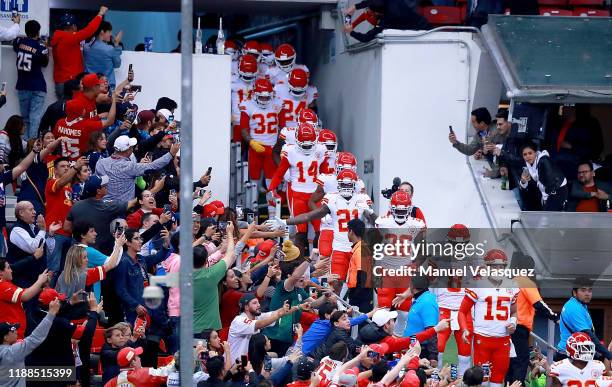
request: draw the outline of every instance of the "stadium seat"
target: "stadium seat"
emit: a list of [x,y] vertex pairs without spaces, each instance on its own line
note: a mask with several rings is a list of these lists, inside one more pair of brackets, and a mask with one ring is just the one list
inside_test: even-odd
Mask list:
[[541,6],[548,6],[565,7],[567,4],[567,0],[539,0],[538,3]]
[[604,0],[569,0],[569,5],[572,6],[601,6],[604,4]]
[[462,20],[461,14],[461,7],[445,6],[440,6],[436,7],[421,7],[421,14],[433,25],[456,25],[461,24]]
[[581,8],[576,8],[572,11],[574,16],[587,17],[609,17],[610,15],[610,11],[606,10],[597,9]]
[[573,16],[572,11],[561,9],[554,8],[540,7],[540,15],[547,16]]
[[100,353],[101,349],[105,342],[104,333],[105,333],[105,329],[101,328],[97,328],[95,331],[93,338],[91,350],[92,353]]

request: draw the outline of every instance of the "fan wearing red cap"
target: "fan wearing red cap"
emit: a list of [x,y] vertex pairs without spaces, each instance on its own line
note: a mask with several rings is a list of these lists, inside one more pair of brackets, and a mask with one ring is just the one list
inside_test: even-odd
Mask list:
[[[310,212],[309,201],[311,196],[317,189],[316,178],[325,166],[325,152],[316,148],[317,138],[314,127],[306,123],[301,123],[296,134],[296,146],[291,146],[281,153],[281,162],[267,190],[274,196],[277,196],[276,189],[282,181],[285,174],[289,170],[291,190],[288,194],[288,201],[292,218]],[[296,244],[302,252],[306,249],[307,239],[308,223],[297,224]],[[317,235],[320,228],[320,219],[312,219],[311,223]]]
[[149,387],[156,387],[166,384],[168,376],[174,369],[174,361],[164,367],[156,368],[143,368],[141,364],[141,360],[139,355],[143,355],[143,350],[140,346],[136,348],[126,347],[117,352],[117,363],[122,369],[119,375],[108,381],[104,387],[128,386]]
[[249,170],[249,177],[252,183],[258,184],[262,174],[262,171],[268,184],[276,169],[276,164],[272,156],[272,147],[276,144],[279,130],[278,121],[278,115],[282,108],[282,102],[275,97],[272,84],[266,79],[257,79],[254,84],[253,98],[242,103],[238,106],[241,112],[240,123],[241,132],[243,140],[249,144],[248,156]]
[[287,82],[276,84],[274,88],[275,93],[278,99],[282,101],[283,108],[279,115],[279,124],[282,129],[292,122],[296,124],[300,112],[304,109],[313,106],[318,96],[318,92],[315,86],[309,85],[309,75],[304,69],[296,68],[291,71]]
[[472,314],[474,330],[473,338],[474,344],[473,363],[478,366],[488,362],[491,367],[490,386],[501,387],[509,367],[510,357],[510,336],[516,329],[517,321],[516,302],[519,290],[511,279],[499,273],[495,273],[494,270],[504,269],[508,261],[506,253],[499,249],[492,249],[486,253],[484,259],[486,267],[481,270],[491,270],[490,274],[479,280],[479,286],[465,289],[466,294],[461,304],[458,319],[464,342],[469,343],[470,332],[468,324],[468,315]]
[[107,119],[103,121],[99,119],[94,110],[92,113],[91,106],[86,97],[73,98],[72,100],[68,100],[65,105],[66,117],[58,120],[52,132],[56,138],[63,137],[67,137],[68,141],[63,141],[61,145],[62,156],[74,161],[87,152],[88,148],[88,142],[92,133],[99,131],[114,124],[116,113],[116,94],[113,94],[113,99]]

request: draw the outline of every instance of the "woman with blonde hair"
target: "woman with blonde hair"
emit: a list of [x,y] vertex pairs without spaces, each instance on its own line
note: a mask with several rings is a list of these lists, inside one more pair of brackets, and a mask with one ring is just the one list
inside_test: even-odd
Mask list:
[[104,279],[107,271],[114,269],[118,265],[119,260],[123,253],[123,247],[126,242],[124,234],[116,236],[114,248],[112,253],[108,260],[104,265],[88,268],[88,257],[86,247],[80,244],[71,246],[67,253],[63,272],[59,276],[55,289],[69,298],[74,294],[84,290],[89,286]]

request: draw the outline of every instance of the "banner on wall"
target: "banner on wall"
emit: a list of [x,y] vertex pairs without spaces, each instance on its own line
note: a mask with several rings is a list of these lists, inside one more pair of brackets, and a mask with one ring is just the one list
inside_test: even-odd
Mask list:
[[21,15],[21,28],[23,34],[24,32],[24,26],[27,21],[32,20],[38,21],[41,25],[41,36],[49,36],[49,0],[0,0],[0,27],[6,28],[12,26],[11,15],[14,10]]

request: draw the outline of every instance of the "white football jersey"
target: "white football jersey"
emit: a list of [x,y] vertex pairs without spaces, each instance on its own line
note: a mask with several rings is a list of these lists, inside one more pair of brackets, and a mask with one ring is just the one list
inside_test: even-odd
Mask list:
[[352,245],[348,238],[348,232],[347,225],[350,220],[362,218],[363,210],[371,205],[371,200],[367,195],[355,193],[351,198],[347,200],[338,193],[331,193],[325,195],[322,201],[329,209],[332,220],[334,235],[332,245],[332,249],[336,251],[351,252]]
[[509,336],[505,326],[509,322],[511,314],[511,305],[515,303],[520,289],[512,287],[500,287],[498,288],[465,288],[465,295],[475,302],[473,314],[474,324],[474,332],[479,335],[493,337],[502,337]]
[[252,99],[253,88],[254,86],[254,82],[248,83],[239,78],[231,83],[231,105],[232,121],[232,125],[238,125],[240,121],[240,110],[239,105],[248,100]]
[[[280,83],[286,83],[288,80],[289,73],[284,71],[279,66],[269,67],[266,72],[265,77],[270,80],[273,85]],[[308,67],[304,65],[299,64],[295,64],[293,67],[294,69],[299,68],[303,69],[310,74]]]
[[[448,288],[430,288],[431,292],[436,295],[437,302],[440,308],[444,308],[452,310],[459,310],[462,302],[465,295],[465,288],[454,288],[450,287]],[[448,279],[450,281],[454,280],[454,276]]]
[[267,80],[267,74],[270,68],[275,67],[275,65],[270,65],[262,61],[258,62],[258,77],[261,78],[266,78]]
[[236,60],[232,60],[231,65],[231,73],[232,77],[237,77],[238,75],[238,68],[239,62],[236,58]]
[[[425,226],[421,220],[410,217],[402,225],[398,224],[392,216],[380,216],[375,221],[375,226],[379,229],[384,229],[385,232],[383,236],[385,243],[394,245],[398,243],[402,244],[407,243],[411,243]],[[380,265],[386,269],[397,269],[403,266],[411,265],[413,256],[411,248],[405,249],[402,247],[400,251],[396,251],[392,254],[387,255],[380,261]]]
[[[337,193],[337,180],[335,174],[320,174],[316,180],[316,184],[322,187],[325,194],[333,193]],[[321,219],[321,223],[320,230],[333,230],[333,220],[330,214],[328,214]]]
[[280,83],[274,87],[276,99],[277,98],[283,102],[283,114],[284,122],[296,122],[301,111],[309,106],[314,100],[314,95],[313,95],[307,91],[302,97],[296,97],[291,93],[287,84],[285,83]]
[[290,124],[285,127],[281,129],[279,137],[284,140],[285,144],[290,145],[295,145],[296,141],[296,131],[298,127],[296,123],[295,122],[291,122]]
[[319,150],[315,149],[309,156],[302,153],[299,147],[295,146],[287,146],[281,154],[281,157],[285,157],[288,161],[290,165],[289,170],[290,174],[291,190],[294,191],[306,193],[313,193],[317,188],[316,179],[319,173],[320,164],[324,161],[324,153]]
[[327,356],[321,360],[319,367],[315,371],[315,375],[319,376],[321,385],[325,385],[331,381],[335,375],[338,369],[342,366],[343,362],[334,360]]
[[560,361],[553,363],[550,368],[550,376],[557,378],[563,386],[574,387],[594,387],[597,380],[605,373],[605,365],[600,361],[596,360],[592,360],[588,362],[584,369],[580,369],[572,364],[569,358],[567,358]]
[[278,136],[278,114],[281,109],[281,103],[277,100],[272,100],[266,107],[262,107],[259,105],[252,99],[240,104],[241,113],[246,113],[249,117],[249,130],[251,138],[260,142],[264,145],[271,146],[275,146]]

